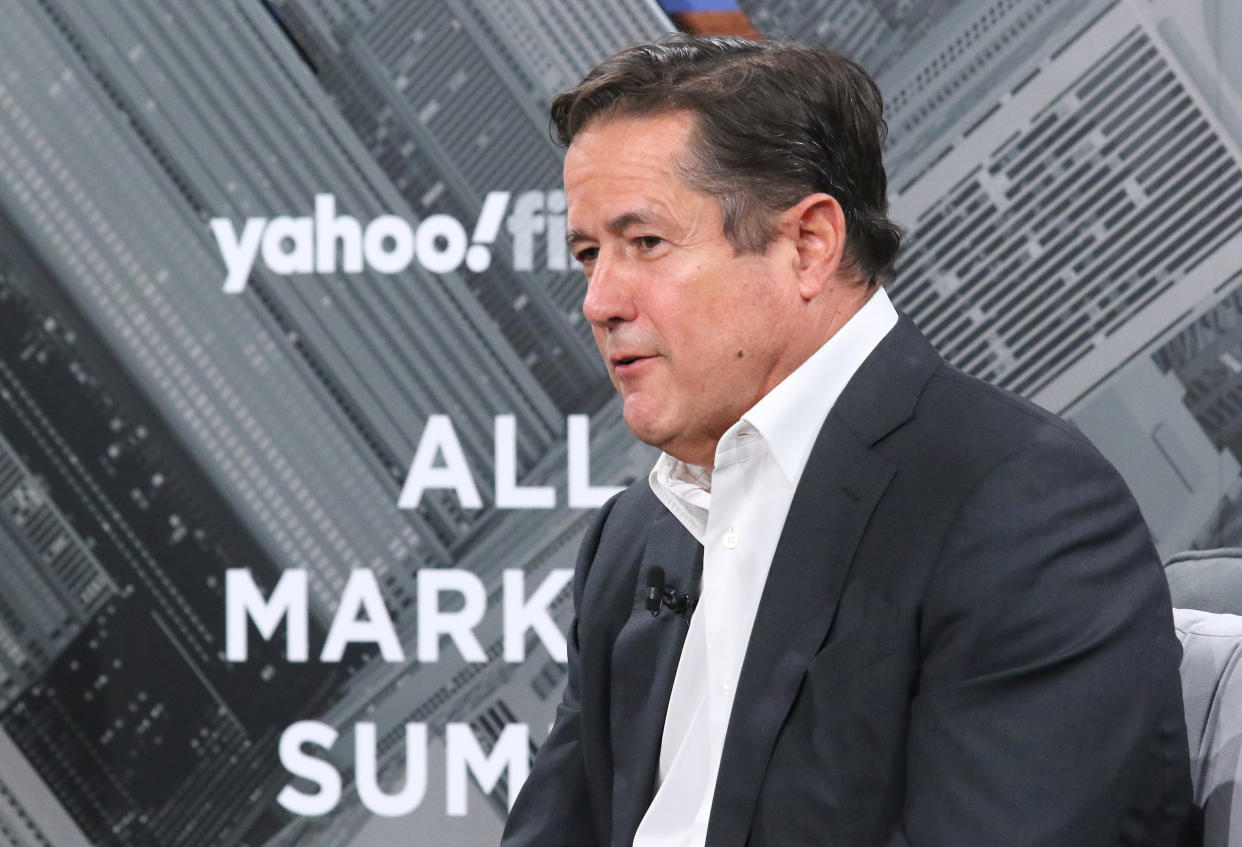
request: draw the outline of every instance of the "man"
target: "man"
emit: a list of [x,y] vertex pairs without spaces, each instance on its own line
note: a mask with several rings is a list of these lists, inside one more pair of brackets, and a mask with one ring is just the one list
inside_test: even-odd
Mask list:
[[887,219],[880,94],[860,67],[828,51],[733,39],[681,37],[620,52],[555,100],[551,113],[564,145],[570,245],[589,277],[584,309],[633,432],[664,452],[650,476],[606,504],[584,539],[576,574],[567,686],[556,720],[508,821],[503,847],[679,847],[931,845],[1172,845],[1190,798],[1186,743],[1168,588],[1137,507],[1117,474],[1072,425],[947,366],[885,296],[900,233]]

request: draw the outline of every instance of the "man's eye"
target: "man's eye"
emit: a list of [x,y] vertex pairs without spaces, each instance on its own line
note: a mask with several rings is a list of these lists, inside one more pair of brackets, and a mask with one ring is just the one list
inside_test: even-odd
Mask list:
[[578,251],[574,254],[576,259],[581,263],[585,264],[589,262],[594,261],[598,253],[598,247],[589,247]]
[[640,236],[635,239],[639,246],[648,250],[656,248],[663,243],[663,239],[657,236],[651,236]]

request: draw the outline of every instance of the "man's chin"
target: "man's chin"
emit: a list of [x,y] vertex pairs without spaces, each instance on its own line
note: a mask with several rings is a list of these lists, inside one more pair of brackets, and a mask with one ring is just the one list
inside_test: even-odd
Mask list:
[[627,398],[625,402],[623,417],[626,423],[637,438],[647,444],[652,446],[661,448],[670,436],[656,416],[652,415],[650,408],[643,408],[645,404],[634,398]]

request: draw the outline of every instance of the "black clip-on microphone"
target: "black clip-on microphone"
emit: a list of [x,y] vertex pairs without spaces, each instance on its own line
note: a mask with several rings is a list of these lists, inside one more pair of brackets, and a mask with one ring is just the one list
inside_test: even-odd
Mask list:
[[665,570],[660,566],[654,565],[648,568],[645,607],[654,617],[658,616],[662,607],[667,607],[676,614],[688,614],[692,609],[692,601],[688,594],[678,593],[675,587],[665,584]]

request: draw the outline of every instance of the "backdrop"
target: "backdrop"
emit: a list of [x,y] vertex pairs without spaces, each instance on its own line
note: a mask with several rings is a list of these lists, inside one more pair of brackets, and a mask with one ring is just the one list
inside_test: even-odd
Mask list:
[[559,152],[548,139],[548,101],[613,49],[681,27],[796,37],[845,50],[876,74],[888,105],[892,213],[909,231],[892,296],[953,363],[1074,420],[1124,473],[1162,551],[1242,544],[1242,6],[1232,0],[760,0],[659,5],[650,0],[0,0],[0,846],[492,845],[563,687],[569,568],[591,509],[617,487],[644,476],[655,456],[626,431],[579,309],[585,283],[565,251]]

